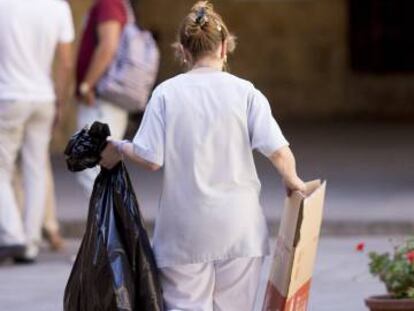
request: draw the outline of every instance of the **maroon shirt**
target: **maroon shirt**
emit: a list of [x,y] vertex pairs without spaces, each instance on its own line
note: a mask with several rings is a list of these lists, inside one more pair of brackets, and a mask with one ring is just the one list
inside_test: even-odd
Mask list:
[[83,34],[79,49],[76,70],[76,89],[78,93],[79,84],[82,83],[88,70],[95,50],[98,44],[98,24],[109,21],[118,21],[123,27],[127,21],[127,12],[123,0],[97,0],[90,10],[89,14]]

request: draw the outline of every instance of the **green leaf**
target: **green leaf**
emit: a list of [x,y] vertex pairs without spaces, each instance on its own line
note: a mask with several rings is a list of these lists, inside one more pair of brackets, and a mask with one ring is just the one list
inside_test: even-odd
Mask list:
[[394,248],[394,252],[392,255],[388,253],[384,253],[370,252],[368,255],[370,260],[369,263],[369,267],[371,274],[378,277],[385,285],[389,293],[396,298],[414,298],[414,263],[410,263],[407,259],[407,253],[414,250],[414,237],[411,237],[402,244]]

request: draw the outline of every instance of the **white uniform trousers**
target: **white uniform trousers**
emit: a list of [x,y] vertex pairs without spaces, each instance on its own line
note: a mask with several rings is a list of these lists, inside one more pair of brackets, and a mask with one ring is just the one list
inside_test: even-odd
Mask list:
[[[111,132],[111,136],[115,139],[121,139],[124,137],[128,121],[128,112],[125,110],[115,105],[101,99],[97,98],[94,106],[88,106],[82,103],[78,104],[77,126],[79,130],[87,126],[91,126],[96,121],[108,124]],[[100,170],[98,166],[94,168],[85,170],[81,172],[77,173],[77,178],[87,196],[90,197],[93,189],[94,182]]]
[[[37,246],[41,237],[41,229],[44,213],[46,190],[46,177],[48,158],[48,149],[55,110],[55,106],[53,102],[0,101],[0,246],[19,244],[27,244],[34,252],[28,256],[35,256],[37,252]],[[16,159],[19,152],[21,152],[24,196],[25,198],[23,220],[19,211],[13,186],[13,181]]]
[[254,306],[259,283],[263,259],[261,256],[254,258],[241,258],[216,261],[207,263],[193,264],[161,268],[160,273],[164,299],[167,311],[252,311]]

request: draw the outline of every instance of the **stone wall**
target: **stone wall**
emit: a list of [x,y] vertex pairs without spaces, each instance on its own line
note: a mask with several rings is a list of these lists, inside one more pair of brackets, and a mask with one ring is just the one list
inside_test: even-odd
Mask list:
[[[349,65],[347,0],[223,0],[214,2],[216,6],[239,39],[238,47],[230,62],[232,72],[253,81],[269,98],[278,117],[287,120],[308,119],[312,120],[353,118],[374,119],[400,119],[414,116],[414,74],[396,75],[380,75],[360,74],[352,72]],[[174,39],[176,28],[182,17],[192,5],[193,1],[183,0],[170,1],[166,0],[141,0],[142,22],[146,25],[158,29],[162,36],[161,45],[164,59],[161,74],[162,79],[172,76],[179,68],[174,64],[170,44]]]
[[[344,39],[346,34],[346,20],[344,4],[342,0],[262,1],[225,0],[215,2],[217,9],[221,12],[229,27],[238,36],[238,46],[235,53],[230,59],[231,72],[251,80],[267,95],[273,106],[275,114],[282,118],[325,118],[341,112],[344,106],[345,94],[344,88],[346,75],[346,48]],[[174,40],[176,29],[183,15],[187,13],[193,2],[185,0],[167,1],[158,1],[142,0],[142,20],[144,24],[160,29],[162,36],[162,48],[164,60],[161,73],[162,79],[172,75],[179,69],[174,64],[169,44]],[[145,12],[154,12],[154,14],[145,14]]]

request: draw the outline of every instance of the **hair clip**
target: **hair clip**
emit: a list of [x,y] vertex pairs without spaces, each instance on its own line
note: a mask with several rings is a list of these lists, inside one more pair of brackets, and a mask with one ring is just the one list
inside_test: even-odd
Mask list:
[[205,8],[201,8],[197,13],[196,17],[195,22],[202,27],[208,22],[208,17],[206,15],[206,10]]

